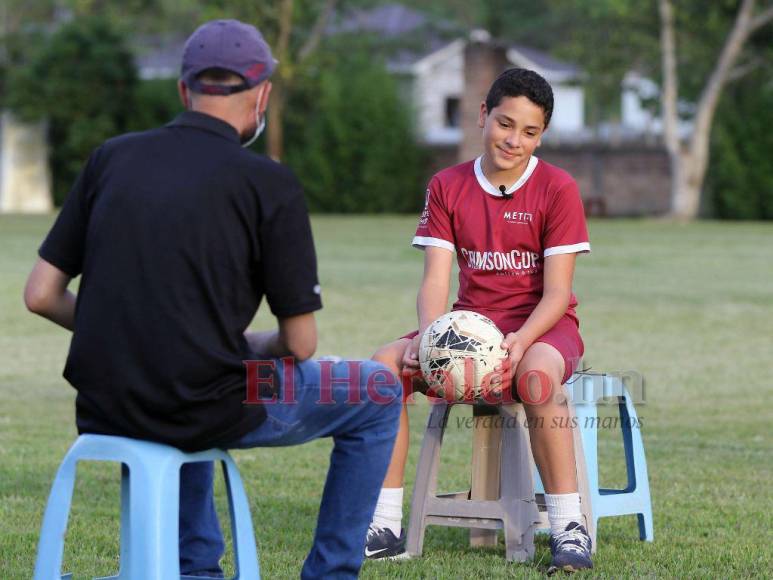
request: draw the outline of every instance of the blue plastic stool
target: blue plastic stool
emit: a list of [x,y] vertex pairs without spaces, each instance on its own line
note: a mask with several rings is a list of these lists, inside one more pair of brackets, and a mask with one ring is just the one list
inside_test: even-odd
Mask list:
[[68,451],[55,477],[43,519],[34,576],[35,580],[68,580],[72,574],[61,575],[65,534],[75,480],[77,462],[83,460],[120,462],[122,466],[120,556],[120,572],[109,579],[130,580],[165,580],[181,578],[179,564],[179,491],[181,466],[185,463],[218,461],[222,463],[229,502],[237,578],[251,580],[260,578],[256,545],[248,502],[236,464],[226,451],[215,449],[194,453],[186,453],[166,445],[120,437],[87,434],[79,437]]
[[[575,373],[566,385],[581,436],[587,471],[588,500],[593,521],[589,523],[589,531],[595,548],[598,518],[633,514],[637,514],[640,539],[652,542],[654,538],[653,520],[647,468],[643,442],[637,416],[632,399],[620,376],[598,373]],[[624,447],[628,485],[622,489],[599,488],[598,442],[598,401],[609,397],[618,397],[619,421]],[[544,493],[544,488],[535,467],[534,473],[535,493]]]

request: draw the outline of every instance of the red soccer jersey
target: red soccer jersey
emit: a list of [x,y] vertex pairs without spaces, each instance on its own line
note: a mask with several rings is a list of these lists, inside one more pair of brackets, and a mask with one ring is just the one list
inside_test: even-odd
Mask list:
[[[576,183],[568,173],[532,156],[523,175],[503,196],[497,184],[491,184],[482,172],[481,158],[448,168],[436,174],[430,182],[425,206],[412,244],[417,247],[435,246],[455,251],[460,270],[458,299],[453,306],[454,310],[473,310],[491,318],[504,332],[508,332],[530,315],[543,295],[543,259],[554,254],[589,252],[590,247],[582,202]],[[576,320],[575,309],[577,302],[573,293],[566,313]]]

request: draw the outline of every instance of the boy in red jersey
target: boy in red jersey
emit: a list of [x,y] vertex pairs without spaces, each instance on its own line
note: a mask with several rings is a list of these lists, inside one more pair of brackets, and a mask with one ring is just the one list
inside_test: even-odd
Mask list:
[[[446,311],[454,255],[460,268],[458,297],[453,310],[472,310],[491,318],[505,335],[503,346],[510,355],[497,370],[516,384],[523,375],[535,370],[549,376],[554,391],[571,376],[584,350],[575,309],[577,302],[571,290],[576,254],[591,251],[582,203],[576,183],[568,173],[533,156],[553,113],[553,91],[542,77],[530,70],[509,69],[497,78],[480,108],[479,126],[483,129],[483,156],[441,171],[431,179],[413,245],[425,251],[424,273],[417,299],[419,330],[379,349],[373,358],[397,372],[418,368],[418,340],[427,326]],[[592,567],[590,539],[583,524],[577,487],[572,435],[566,404],[551,396],[543,404],[525,404],[533,454],[543,480],[551,529],[552,572],[559,569],[569,571]],[[408,448],[408,419],[404,408],[401,427],[368,536],[365,555],[370,558],[395,557],[403,553],[405,542],[402,520],[403,475]]]

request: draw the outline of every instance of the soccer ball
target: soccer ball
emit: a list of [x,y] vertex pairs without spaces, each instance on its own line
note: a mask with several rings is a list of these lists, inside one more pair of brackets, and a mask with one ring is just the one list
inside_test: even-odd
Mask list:
[[420,366],[425,379],[432,392],[437,396],[456,401],[476,399],[487,385],[494,368],[507,356],[507,352],[501,346],[504,336],[490,319],[475,312],[459,310],[450,312],[436,319],[425,331],[420,340],[419,353]]

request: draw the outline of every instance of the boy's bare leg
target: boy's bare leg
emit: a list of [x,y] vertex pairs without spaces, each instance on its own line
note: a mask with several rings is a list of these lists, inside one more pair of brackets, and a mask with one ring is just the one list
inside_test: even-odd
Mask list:
[[405,467],[407,458],[409,443],[409,423],[407,411],[407,406],[404,402],[400,418],[399,429],[393,450],[390,464],[382,487],[387,488],[399,488],[403,487]]
[[524,407],[529,424],[529,431],[533,455],[547,493],[556,494],[577,493],[576,470],[571,426],[568,407],[562,396],[560,387],[564,372],[564,361],[560,353],[552,346],[538,341],[528,349],[519,363],[516,374],[516,381],[520,381],[522,377],[532,371],[543,373],[550,379],[550,394],[544,402],[537,404],[542,393],[537,374],[532,375],[526,382],[531,393],[528,400],[520,393],[525,402]]
[[[369,558],[398,557],[405,552],[404,546],[405,540],[402,527],[403,482],[409,444],[409,426],[407,408],[403,403],[398,432],[389,466],[382,487],[367,540],[365,554]],[[407,347],[411,343],[411,339],[400,339],[380,348],[372,358],[388,367],[396,376],[400,377],[403,365],[403,357]]]
[[[399,488],[403,487],[404,474],[408,451],[409,441],[409,425],[407,411],[407,406],[403,404],[398,434],[396,439],[390,464],[382,487],[389,488]],[[373,355],[372,360],[382,363],[390,369],[397,377],[401,377],[403,355],[410,341],[409,339],[400,339],[382,347]]]
[[528,421],[533,455],[545,487],[545,499],[551,530],[551,564],[548,570],[549,575],[561,569],[569,571],[592,567],[591,553],[592,547],[581,511],[576,474],[576,464],[574,456],[573,435],[568,408],[561,386],[564,370],[564,361],[557,349],[545,343],[536,342],[526,351],[517,368],[516,381],[531,371],[539,371],[547,376],[550,382],[550,392],[545,401],[541,402],[539,378],[534,375],[531,396],[524,393],[526,385],[521,385],[521,395]]

